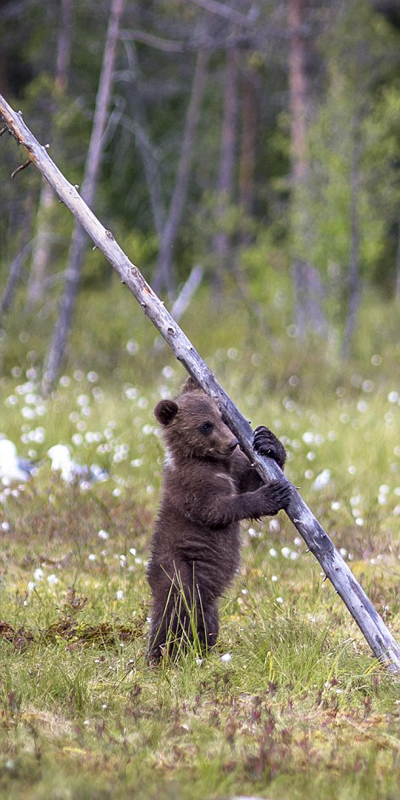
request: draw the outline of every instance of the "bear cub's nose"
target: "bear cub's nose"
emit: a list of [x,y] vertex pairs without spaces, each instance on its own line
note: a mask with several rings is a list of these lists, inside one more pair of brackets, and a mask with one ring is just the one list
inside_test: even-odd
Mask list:
[[239,442],[235,437],[231,442],[229,446],[229,449],[232,453],[233,452],[235,448],[239,445]]

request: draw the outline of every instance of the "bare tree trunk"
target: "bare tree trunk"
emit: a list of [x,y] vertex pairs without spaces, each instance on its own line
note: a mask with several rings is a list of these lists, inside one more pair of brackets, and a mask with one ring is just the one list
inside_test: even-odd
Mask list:
[[56,65],[56,71],[57,75],[56,80],[59,87],[64,92],[68,85],[68,77],[70,60],[72,25],[73,4],[73,0],[61,0],[61,23],[58,41]]
[[350,258],[348,279],[347,283],[348,293],[346,322],[342,350],[342,359],[348,359],[350,355],[351,345],[356,323],[356,319],[361,297],[361,284],[359,266],[360,235],[359,228],[359,214],[358,210],[359,194],[359,157],[358,134],[358,126],[354,121],[353,130],[353,143],[351,159],[350,190]]
[[[34,242],[29,282],[28,283],[26,308],[29,310],[36,306],[43,296],[46,277],[49,271],[52,251],[51,226],[50,220],[51,210],[54,205],[55,197],[53,192],[47,181],[43,180],[41,188],[37,218],[37,232]],[[62,93],[67,89],[71,44],[73,0],[61,0],[61,6],[60,25],[57,48],[56,67],[56,83]]]
[[30,191],[26,198],[22,212],[16,221],[17,225],[20,224],[22,231],[19,244],[19,250],[10,265],[9,274],[0,304],[0,317],[11,310],[17,285],[21,277],[23,267],[31,252],[34,243],[31,236],[33,211],[34,207],[34,193]]
[[175,282],[173,274],[173,249],[186,200],[194,140],[200,111],[200,107],[207,73],[208,59],[208,54],[199,51],[197,59],[190,100],[186,116],[184,133],[175,186],[161,240],[157,266],[154,276],[153,285],[158,292],[165,288],[168,293],[173,293],[175,286]]
[[242,128],[241,145],[239,167],[239,179],[240,201],[241,206],[245,215],[250,217],[253,211],[254,193],[254,180],[255,160],[257,129],[257,106],[256,77],[254,71],[251,67],[247,67],[244,73],[242,92]]
[[307,240],[309,223],[305,200],[305,189],[308,179],[309,167],[307,151],[308,91],[306,68],[307,46],[305,35],[299,31],[304,24],[306,0],[289,0],[288,20],[291,31],[289,50],[289,80],[291,127],[292,197],[292,240],[293,244],[292,265],[295,322],[300,338],[304,338],[307,330],[308,320],[307,302],[308,292],[308,279],[307,270],[303,269],[304,263],[298,249],[303,249]]
[[288,22],[291,29],[289,55],[289,79],[291,126],[291,141],[292,175],[295,187],[307,178],[308,174],[307,139],[307,106],[308,84],[306,70],[307,44],[304,34],[299,31],[304,24],[306,0],[289,0]]
[[54,194],[50,186],[44,179],[42,182],[39,201],[39,207],[37,213],[37,233],[34,242],[32,254],[32,260],[27,290],[26,307],[26,311],[30,312],[40,301],[43,297],[45,280],[48,273],[51,259],[51,227],[49,223],[49,218],[54,202]]
[[[201,388],[218,402],[226,420],[244,451],[254,464],[265,483],[285,478],[276,462],[255,452],[252,445],[253,433],[250,425],[224,391],[210,370],[134,264],[130,261],[109,232],[100,223],[71,184],[67,181],[50,158],[46,150],[41,147],[19,115],[15,113],[0,95],[0,112],[3,116],[7,127],[22,145],[28,154],[30,159],[47,178],[61,199],[83,226],[95,244],[105,255],[124,283],[135,296],[143,311],[154,324],[170,346],[176,357],[198,383]],[[325,574],[347,607],[378,660],[394,674],[400,674],[400,647],[334,545],[295,488],[291,486],[290,502],[286,510],[287,515],[321,565]]]
[[[221,144],[219,170],[217,182],[217,199],[216,218],[217,226],[222,221],[232,197],[234,177],[234,170],[236,135],[236,126],[238,103],[238,56],[236,50],[227,50],[226,55],[226,67],[223,114],[221,136]],[[226,261],[229,250],[229,238],[227,232],[223,230],[218,230],[214,238],[213,248],[216,255],[217,284],[219,283],[224,269],[226,265]]]
[[[189,306],[194,295],[201,282],[203,275],[203,268],[198,265],[193,267],[186,281],[172,306],[170,314],[177,323]],[[154,348],[156,352],[161,352],[165,346],[165,340],[159,336],[155,341]]]
[[22,242],[19,251],[11,264],[8,278],[2,299],[0,305],[0,323],[2,315],[10,310],[14,296],[16,287],[21,275],[22,268],[24,263],[31,251],[32,247],[32,241],[27,241],[27,237],[25,233],[22,238]]
[[[146,112],[141,93],[141,74],[135,45],[125,41],[125,46],[132,76],[131,84],[133,91],[133,107],[134,111],[132,129],[136,138],[136,143],[142,160],[154,222],[160,244],[162,238],[165,220],[165,209],[163,204],[159,169],[154,147],[150,144],[149,127]],[[125,125],[130,125],[130,121],[125,120]]]
[[400,302],[400,218],[398,224],[398,244],[397,248],[396,267],[396,282],[395,295],[397,302]]
[[[121,17],[124,9],[124,0],[113,0],[104,51],[103,60],[96,103],[92,133],[85,165],[85,172],[81,192],[81,196],[88,205],[92,205],[95,195],[103,151],[103,135],[105,130],[112,83],[112,78]],[[44,368],[43,383],[44,388],[48,390],[54,382],[58,373],[65,351],[78,289],[87,238],[83,228],[77,222],[75,226],[71,243],[65,279],[65,285],[57,320]]]

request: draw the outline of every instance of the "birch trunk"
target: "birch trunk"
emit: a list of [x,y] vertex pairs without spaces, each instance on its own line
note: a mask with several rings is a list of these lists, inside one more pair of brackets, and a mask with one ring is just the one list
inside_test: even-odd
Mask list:
[[[50,217],[55,198],[54,194],[49,184],[44,179],[41,188],[37,218],[37,231],[33,246],[32,260],[28,284],[26,305],[28,311],[37,305],[43,296],[46,278],[49,272],[52,252],[51,229]],[[68,83],[68,76],[70,57],[72,25],[72,0],[61,0],[60,26],[57,46],[56,69],[56,83],[62,93],[66,90]]]
[[309,289],[308,272],[304,257],[310,230],[310,222],[307,207],[306,190],[309,172],[309,165],[307,149],[307,134],[309,91],[306,68],[307,54],[307,43],[304,33],[300,32],[305,20],[306,0],[289,0],[288,19],[290,31],[289,56],[289,81],[291,132],[291,167],[292,189],[291,194],[292,240],[293,244],[292,261],[292,272],[295,322],[299,338],[305,338],[310,324],[309,311]]
[[[238,102],[238,56],[236,50],[229,50],[226,54],[226,67],[223,116],[222,122],[220,160],[217,187],[217,198],[216,219],[217,225],[223,218],[232,199],[236,136],[236,125]],[[229,238],[226,230],[219,230],[214,237],[214,251],[217,257],[217,269],[220,279],[224,269],[229,249]]]
[[[218,402],[231,429],[238,439],[243,450],[256,466],[266,484],[284,476],[274,461],[256,454],[252,448],[253,433],[249,422],[245,419],[219,384],[213,374],[138,270],[121,249],[110,231],[106,230],[80,196],[78,192],[64,177],[50,158],[45,148],[41,147],[19,115],[15,113],[0,95],[0,112],[3,116],[7,127],[28,153],[31,160],[44,175],[62,200],[118,273],[122,281],[135,296],[142,309],[171,347],[176,357],[203,389]],[[345,604],[365,637],[377,659],[393,673],[400,674],[400,647],[332,542],[301,497],[296,488],[292,485],[290,502],[286,513],[313,553]]]
[[351,160],[350,191],[350,257],[349,270],[347,283],[348,293],[346,322],[342,350],[342,359],[348,359],[350,355],[351,345],[353,335],[356,323],[356,319],[361,297],[361,285],[359,264],[360,246],[359,214],[358,210],[359,202],[359,154],[357,125],[354,122],[353,141]]
[[137,147],[141,157],[149,195],[154,224],[158,237],[159,242],[161,242],[163,233],[165,217],[165,210],[162,198],[162,194],[159,167],[155,152],[156,148],[151,144],[146,110],[141,91],[141,73],[135,43],[125,42],[125,46],[132,78],[130,85],[132,90],[133,122],[126,120],[125,124],[134,132]]
[[239,169],[239,178],[240,204],[246,217],[251,217],[253,211],[254,195],[254,176],[257,130],[257,105],[256,76],[254,70],[250,67],[246,67],[244,74],[243,85],[241,139],[241,145]]
[[153,280],[156,292],[165,289],[169,294],[175,290],[175,281],[173,273],[173,249],[187,196],[187,192],[194,140],[199,116],[207,72],[208,56],[205,52],[199,52],[197,59],[190,100],[186,117],[184,134],[176,181],[166,221],[163,229],[157,266]]
[[[85,166],[85,172],[81,191],[82,197],[88,205],[92,205],[94,200],[102,157],[104,144],[103,134],[105,130],[112,83],[112,78],[121,17],[124,9],[124,0],[113,0],[107,34],[97,97],[91,138]],[[69,254],[63,294],[60,305],[58,317],[49,350],[46,359],[43,378],[44,389],[49,390],[54,383],[59,371],[66,348],[72,317],[77,295],[87,239],[84,229],[77,223],[74,230]]]

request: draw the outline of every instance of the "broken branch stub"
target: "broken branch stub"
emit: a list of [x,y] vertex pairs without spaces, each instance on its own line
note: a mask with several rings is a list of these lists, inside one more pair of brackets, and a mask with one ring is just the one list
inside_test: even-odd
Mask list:
[[[20,114],[15,113],[0,94],[0,111],[8,129],[25,149],[30,159],[47,179],[62,201],[80,223],[95,244],[103,253],[136,298],[143,310],[170,346],[176,357],[205,392],[218,402],[230,427],[239,440],[241,447],[256,466],[264,481],[268,483],[282,477],[282,472],[274,461],[256,454],[252,448],[253,433],[250,425],[218,383],[213,374],[138,270],[118,245],[110,231],[106,230],[81,198],[76,188],[68,182],[50,158],[45,148],[40,145],[25,124]],[[296,489],[292,485],[291,500],[286,513],[320,564],[323,570],[344,602],[378,660],[393,673],[400,673],[400,649],[394,638],[329,537],[314,516]]]

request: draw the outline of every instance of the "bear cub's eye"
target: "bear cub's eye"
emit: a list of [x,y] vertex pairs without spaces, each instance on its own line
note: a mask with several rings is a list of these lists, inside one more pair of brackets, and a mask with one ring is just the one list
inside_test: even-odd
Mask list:
[[207,435],[211,433],[214,427],[213,423],[209,422],[204,422],[199,428],[199,429],[203,434]]

